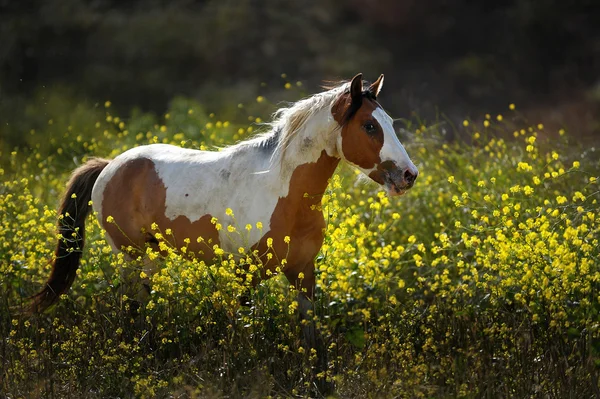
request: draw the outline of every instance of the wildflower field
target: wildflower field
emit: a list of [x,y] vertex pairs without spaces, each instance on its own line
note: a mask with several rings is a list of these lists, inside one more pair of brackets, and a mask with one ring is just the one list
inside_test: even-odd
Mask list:
[[[598,377],[600,366],[600,165],[597,148],[579,143],[569,131],[548,131],[542,124],[526,122],[512,104],[503,115],[485,115],[461,124],[401,122],[400,137],[421,173],[413,189],[401,198],[387,198],[378,186],[357,179],[355,171],[345,165],[334,177],[321,205],[328,221],[325,243],[317,259],[318,281],[315,316],[328,349],[327,379],[334,384],[333,397],[521,397],[576,398],[600,396]],[[29,120],[18,126],[21,143],[16,147],[2,149],[0,162],[0,397],[19,398],[50,397],[296,397],[319,396],[314,387],[316,357],[302,345],[295,292],[281,275],[264,282],[249,292],[251,306],[240,306],[239,297],[247,291],[226,253],[212,265],[186,259],[181,248],[169,247],[169,256],[157,258],[162,268],[153,276],[151,297],[134,312],[120,287],[127,272],[139,273],[139,265],[112,253],[93,215],[88,219],[83,260],[73,287],[57,305],[41,315],[25,316],[18,311],[28,297],[40,290],[50,271],[49,263],[57,241],[55,210],[71,170],[91,156],[112,157],[131,147],[160,141],[192,148],[214,148],[251,137],[275,106],[263,97],[213,115],[191,99],[174,99],[166,114],[159,116],[134,111],[124,120],[113,114],[111,104],[70,103],[61,96],[50,97],[28,111]]]

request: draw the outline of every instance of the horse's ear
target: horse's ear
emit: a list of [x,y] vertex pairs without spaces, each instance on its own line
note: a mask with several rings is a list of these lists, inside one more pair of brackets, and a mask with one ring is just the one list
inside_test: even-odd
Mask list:
[[350,86],[350,91],[352,102],[353,103],[358,104],[362,103],[362,73],[358,73],[352,80]]
[[379,78],[373,83],[369,86],[369,91],[376,99],[379,94],[382,88],[384,80],[384,76],[382,73]]

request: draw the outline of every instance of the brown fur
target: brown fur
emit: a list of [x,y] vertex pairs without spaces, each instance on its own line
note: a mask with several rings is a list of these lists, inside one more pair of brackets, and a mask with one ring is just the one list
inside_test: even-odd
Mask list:
[[[270,219],[270,229],[253,248],[258,250],[259,254],[263,255],[262,260],[266,270],[274,270],[279,264],[274,256],[272,260],[267,259],[266,253],[273,252],[280,259],[287,257],[287,265],[283,268],[283,272],[291,283],[298,287],[306,290],[306,295],[312,298],[314,287],[314,259],[322,246],[324,235],[325,221],[320,206],[329,180],[333,174],[339,162],[338,158],[331,157],[323,150],[320,157],[316,162],[303,164],[296,168],[292,175],[288,194],[285,198],[280,198]],[[270,251],[267,246],[267,238],[273,238],[273,247]],[[288,255],[288,244],[283,241],[286,236],[290,236],[289,253]],[[298,279],[299,273],[304,273],[304,279]]]
[[[381,162],[379,155],[384,141],[384,137],[382,129],[378,122],[371,117],[372,113],[380,104],[366,96],[361,99],[360,107],[353,114],[350,120],[346,120],[350,108],[356,107],[356,100],[352,100],[350,92],[341,96],[335,103],[332,108],[332,114],[334,118],[342,127],[342,150],[346,159],[356,165],[364,169],[370,169]],[[377,132],[373,135],[369,135],[364,132],[362,126],[368,121],[376,126]]]
[[[31,298],[29,312],[41,312],[57,301],[60,296],[68,290],[74,281],[81,257],[85,241],[85,220],[90,211],[89,201],[90,202],[92,189],[101,171],[108,165],[109,161],[104,159],[94,158],[78,168],[73,172],[67,186],[67,190],[61,202],[59,210],[58,232],[64,237],[59,239],[52,262],[52,272],[43,290]],[[75,194],[76,198],[71,197]]]
[[[107,185],[103,195],[102,211],[103,217],[102,224],[118,249],[123,249],[132,256],[137,257],[147,242],[157,242],[153,237],[156,232],[152,230],[152,223],[157,224],[166,241],[178,249],[184,246],[184,239],[189,238],[191,242],[188,247],[188,251],[192,252],[201,259],[210,260],[214,257],[212,246],[219,243],[218,231],[211,222],[212,216],[207,214],[192,223],[186,216],[179,216],[173,220],[166,217],[166,188],[159,176],[152,161],[145,158],[139,158],[128,162],[115,174]],[[122,195],[123,187],[128,187],[128,199],[124,201]],[[112,216],[115,222],[109,224],[106,220],[107,216]],[[172,229],[173,235],[168,237],[165,233],[166,229]],[[204,238],[205,242],[201,243],[196,242],[198,237]],[[130,245],[133,250],[126,250]]]
[[369,177],[376,182],[382,185],[384,184],[386,174],[389,175],[393,175],[401,172],[399,170],[392,161],[386,161],[377,165],[377,169],[369,174]]

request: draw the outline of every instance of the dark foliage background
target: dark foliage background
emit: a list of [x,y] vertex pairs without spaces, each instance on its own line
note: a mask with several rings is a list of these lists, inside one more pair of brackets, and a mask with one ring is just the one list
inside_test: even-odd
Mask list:
[[64,0],[26,1],[0,0],[0,111],[7,122],[22,115],[20,111],[39,91],[59,88],[75,98],[96,101],[110,100],[125,113],[134,107],[162,113],[175,95],[193,97],[215,109],[256,96],[258,91],[270,96],[281,89],[281,74],[307,83],[306,92],[314,92],[323,80],[349,78],[362,71],[369,80],[386,73],[385,105],[395,117],[409,117],[411,113],[430,120],[442,112],[451,118],[476,117],[484,112],[503,112],[510,101],[534,119],[542,116],[557,126],[567,125],[586,135],[600,132],[596,116],[600,101],[600,1],[510,0],[482,1],[456,0],[356,0],[343,2],[331,0],[284,1],[278,0],[174,0],[170,1]]

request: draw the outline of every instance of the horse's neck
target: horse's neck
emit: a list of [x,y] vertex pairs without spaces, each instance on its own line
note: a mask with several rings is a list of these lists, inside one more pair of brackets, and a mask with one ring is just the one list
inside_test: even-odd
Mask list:
[[282,159],[273,160],[279,163],[277,170],[281,185],[289,187],[288,198],[298,200],[305,198],[311,198],[315,201],[302,201],[302,203],[312,202],[319,203],[340,160],[335,147],[335,134],[333,130],[335,125],[325,115],[311,121],[290,141],[288,146],[283,153]]
[[320,246],[320,239],[325,222],[320,207],[322,198],[327,188],[328,182],[335,170],[340,160],[327,154],[323,149],[317,161],[302,164],[296,167],[287,183],[289,188],[285,196],[280,197],[270,217],[270,232],[273,237],[282,236],[289,236],[295,239],[305,240],[312,237],[303,248],[308,251],[306,262],[317,254],[310,251],[310,243],[319,242],[318,246],[314,248],[316,252]]
[[314,198],[319,203],[327,187],[329,180],[332,176],[340,160],[339,158],[328,155],[323,149],[317,161],[301,164],[292,173],[289,183],[290,190],[288,196],[298,198]]

